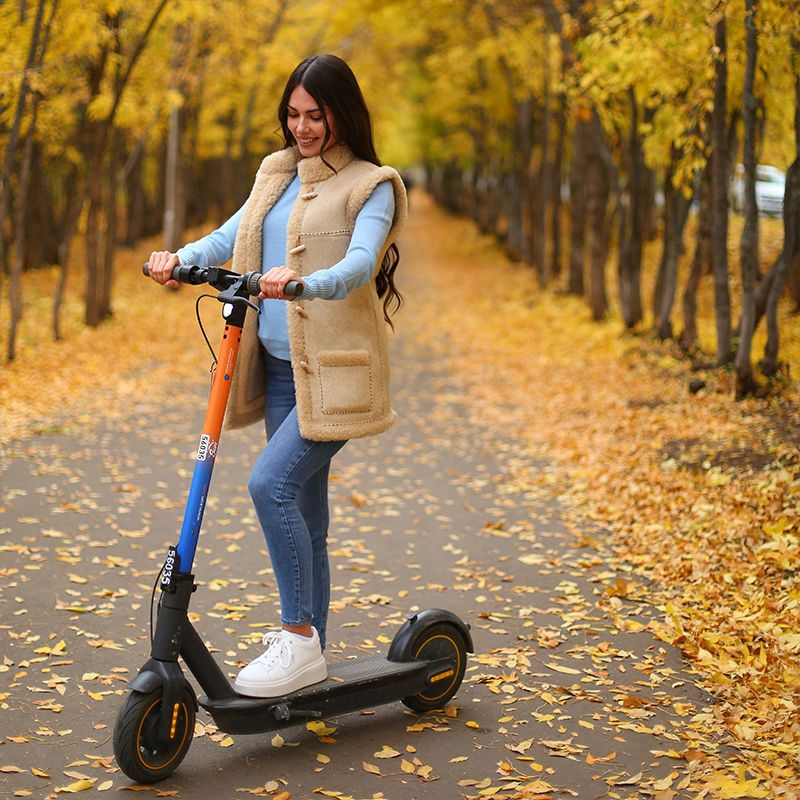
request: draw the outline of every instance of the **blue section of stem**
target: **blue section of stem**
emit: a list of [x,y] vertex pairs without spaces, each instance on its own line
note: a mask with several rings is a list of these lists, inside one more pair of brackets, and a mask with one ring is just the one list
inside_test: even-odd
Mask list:
[[197,546],[215,459],[210,453],[206,453],[204,460],[198,460],[195,465],[189,495],[177,549],[180,572],[190,574],[192,570],[193,562]]

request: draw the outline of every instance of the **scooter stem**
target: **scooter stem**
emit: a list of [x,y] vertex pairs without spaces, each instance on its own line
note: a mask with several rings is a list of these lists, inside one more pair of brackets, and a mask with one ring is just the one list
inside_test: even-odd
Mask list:
[[209,401],[198,448],[196,460],[177,549],[178,561],[177,569],[183,573],[191,573],[207,498],[222,427],[240,344],[246,306],[237,304],[223,307],[223,315],[228,311],[228,323],[225,327],[220,353],[213,377]]

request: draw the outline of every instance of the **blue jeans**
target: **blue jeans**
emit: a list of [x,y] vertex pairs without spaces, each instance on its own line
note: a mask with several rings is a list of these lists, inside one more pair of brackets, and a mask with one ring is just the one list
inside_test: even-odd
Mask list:
[[345,445],[345,441],[316,442],[302,438],[299,432],[291,362],[276,358],[262,350],[266,371],[265,417],[267,445],[255,463],[248,486],[267,544],[280,596],[282,624],[294,626],[310,624],[317,629],[323,649],[330,596],[330,578],[327,547],[327,536],[329,521],[328,498],[328,477],[331,458]]

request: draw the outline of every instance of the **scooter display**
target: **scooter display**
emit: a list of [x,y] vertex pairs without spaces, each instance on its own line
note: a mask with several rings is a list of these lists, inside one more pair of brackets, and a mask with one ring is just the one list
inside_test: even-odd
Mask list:
[[[329,664],[328,679],[280,698],[256,698],[238,695],[187,616],[190,600],[195,590],[193,564],[246,314],[258,306],[249,298],[258,295],[260,274],[252,271],[243,275],[218,267],[179,266],[174,269],[171,278],[192,285],[208,284],[217,290],[225,324],[178,543],[169,548],[160,575],[160,596],[150,656],[129,684],[129,691],[118,713],[113,735],[113,748],[118,765],[131,780],[147,784],[167,778],[182,761],[192,742],[196,714],[200,706],[208,712],[220,731],[236,734],[255,734],[398,701],[419,713],[443,707],[459,690],[473,645],[468,625],[450,611],[432,608],[411,615],[397,631],[386,655],[371,655]],[[300,297],[303,284],[291,281],[284,290],[285,296]],[[203,691],[199,698],[178,661],[182,660]]]

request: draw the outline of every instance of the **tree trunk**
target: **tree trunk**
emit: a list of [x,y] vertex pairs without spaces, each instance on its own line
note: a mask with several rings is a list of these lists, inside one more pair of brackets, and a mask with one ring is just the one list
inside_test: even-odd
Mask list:
[[76,231],[84,206],[83,194],[75,189],[78,181],[77,168],[74,168],[66,183],[66,193],[68,201],[65,213],[61,243],[59,245],[59,276],[54,294],[52,314],[53,337],[55,341],[60,341],[62,337],[61,314],[68,281],[72,239]]
[[[767,273],[759,284],[755,292],[755,319],[754,328],[757,329],[760,322],[766,312],[769,298],[774,282],[779,271],[783,268],[782,261],[784,257],[786,236],[786,200],[789,188],[787,179],[787,185],[784,200],[784,246],[776,259],[771,266]],[[791,269],[790,265],[787,269]]]
[[[24,250],[25,254],[23,265],[25,269],[57,261],[58,236],[56,214],[53,206],[51,190],[41,167],[42,147],[33,136],[29,168],[30,176],[26,183],[27,204],[23,234],[25,238]],[[47,18],[43,25],[39,50],[35,65],[36,70],[41,70],[48,48],[54,20],[60,0],[52,0]],[[35,96],[30,128],[35,134],[39,104],[43,97],[38,92]]]
[[[12,125],[7,137],[0,178],[0,223],[4,222],[9,216],[9,208],[11,201],[11,177],[19,143],[23,118],[30,87],[28,79],[28,73],[36,64],[39,59],[39,48],[44,10],[47,0],[39,0],[25,66],[24,74],[16,104]],[[4,270],[7,263],[6,242],[5,234],[0,224],[0,267]]]
[[187,224],[194,224],[207,221],[211,217],[210,208],[213,199],[210,191],[202,191],[202,182],[194,177],[198,172],[197,165],[201,163],[198,153],[198,143],[200,124],[201,99],[204,95],[204,90],[207,59],[203,58],[197,78],[197,88],[193,103],[191,97],[184,110],[184,125],[187,133],[186,150],[186,162],[188,166],[186,172],[186,188],[184,202],[187,218]]
[[[16,339],[22,315],[22,276],[25,254],[27,193],[30,182],[30,172],[39,99],[39,94],[34,95],[32,117],[26,137],[22,163],[18,182],[15,227],[15,255],[10,273],[9,288],[10,315],[6,358],[10,361],[16,357]],[[55,1],[44,34],[44,42],[40,49],[42,34],[44,10],[47,0],[40,0],[37,7],[25,71],[15,112],[15,116],[4,159],[1,179],[0,198],[0,224],[5,220],[10,200],[10,181],[14,152],[19,141],[22,118],[30,88],[27,74],[30,69],[41,65],[46,47],[47,36],[55,8]],[[6,263],[5,238],[0,234],[0,264]]]
[[[659,211],[656,199],[657,185],[655,172],[645,163],[643,158],[641,167],[642,229],[643,240],[648,242],[656,240],[659,235]],[[651,125],[656,113],[654,108],[647,107],[643,108],[643,123],[647,126]]]
[[55,203],[54,192],[61,194],[63,186],[60,178],[53,180],[51,161],[45,155],[41,143],[36,139],[33,146],[30,183],[27,194],[25,245],[26,258],[24,269],[35,269],[58,262],[58,247],[60,240],[60,212]]
[[486,230],[496,236],[499,225],[499,219],[501,204],[501,164],[499,159],[494,159],[490,164],[489,173],[486,180],[487,182],[485,193],[486,201]]
[[695,346],[697,339],[697,291],[701,278],[711,271],[711,170],[710,163],[707,163],[701,177],[699,191],[699,207],[695,249],[692,262],[682,298],[683,328],[679,341],[680,345],[684,350],[689,351]]
[[[165,172],[164,178],[165,196],[165,207],[163,217],[163,248],[173,253],[178,248],[183,236],[183,226],[185,219],[185,212],[182,207],[184,174],[184,160],[182,152],[184,119],[184,110],[182,106],[174,105],[170,110],[168,120]],[[185,79],[181,76],[180,65],[185,56],[187,36],[187,24],[179,24],[174,31],[172,46],[172,71],[170,86],[172,90],[182,95],[186,95]],[[240,163],[245,161],[246,145],[241,148]],[[247,196],[238,191],[239,196]],[[251,134],[248,128],[247,135]]]
[[[61,230],[61,238],[58,248],[59,277],[54,295],[52,311],[52,327],[54,341],[60,341],[62,337],[61,316],[68,281],[72,242],[85,206],[86,193],[78,164],[73,164],[64,182],[65,205]],[[86,139],[86,132],[89,122],[84,107],[74,139],[77,146],[82,147]]]
[[740,247],[740,266],[742,285],[742,312],[735,363],[735,396],[740,399],[752,393],[757,387],[753,372],[751,354],[755,320],[755,299],[754,295],[759,253],[758,216],[755,187],[756,169],[756,119],[757,109],[754,86],[758,49],[755,0],[745,0],[746,60],[743,94],[744,146],[743,162],[745,175],[744,196],[744,223]]
[[[780,295],[787,276],[800,273],[800,73],[795,68],[795,140],[797,157],[787,172],[783,214],[784,226],[784,243],[782,253],[770,273],[772,277],[766,302],[767,325],[767,339],[762,367],[762,372],[768,376],[774,374],[778,368],[779,330],[777,314]],[[792,37],[794,68],[800,59],[800,37]]]
[[180,146],[181,114],[180,109],[176,106],[169,111],[165,172],[165,206],[163,218],[163,245],[165,250],[173,252],[178,248],[178,235],[177,224],[178,212],[177,208],[178,186],[180,178]]
[[100,273],[102,236],[101,232],[102,212],[104,203],[105,175],[103,164],[105,134],[103,122],[93,122],[90,126],[90,148],[87,153],[88,173],[88,210],[86,222],[85,247],[85,256],[86,272],[84,298],[84,321],[87,326],[95,327],[103,321],[100,301],[101,279]]
[[724,13],[715,28],[715,44],[718,51],[712,120],[712,260],[714,275],[714,287],[717,341],[716,346],[716,359],[718,366],[731,362],[731,312],[728,275],[727,240],[728,226],[728,155],[726,130],[727,73],[726,19]]
[[[800,36],[794,35],[791,39],[792,52],[791,59],[791,64],[795,78],[795,113],[794,120],[796,153],[800,155]],[[789,266],[788,286],[790,295],[794,303],[794,313],[800,313],[800,262]]]
[[586,168],[586,211],[589,239],[590,280],[589,303],[593,319],[599,321],[605,317],[608,307],[605,270],[609,245],[609,200],[612,184],[616,181],[611,156],[597,115],[594,111],[590,129],[591,141],[591,149]]
[[105,229],[102,277],[100,296],[101,317],[105,320],[112,314],[111,301],[112,297],[114,257],[117,245],[118,231],[118,197],[120,189],[121,177],[120,165],[122,146],[122,132],[116,128],[112,137],[112,143],[108,171],[108,190],[104,209]]
[[218,221],[220,225],[232,214],[235,202],[232,196],[232,189],[235,178],[235,167],[233,159],[233,140],[236,123],[234,111],[229,111],[224,124],[228,132],[225,142],[225,151],[222,159],[221,192],[221,206],[218,211],[220,216]]
[[[795,234],[793,249],[787,249],[787,241],[792,238],[793,226],[797,225],[790,207],[791,203],[792,193],[788,172],[784,200],[783,218],[784,222],[784,243],[782,251],[759,284],[755,292],[754,329],[757,329],[759,323],[766,310],[776,280],[779,274],[784,274],[783,280],[800,271],[800,263],[793,257],[792,252],[797,253],[800,241]],[[800,63],[800,38],[792,38],[793,53],[793,65],[796,77],[795,86],[795,134],[796,152],[800,155],[800,72],[796,68]],[[776,364],[767,366],[771,369],[776,368]]]
[[638,106],[633,87],[628,87],[631,115],[627,158],[628,166],[628,177],[626,190],[619,206],[620,210],[618,248],[618,278],[621,312],[625,326],[630,329],[640,322],[643,316],[641,297],[641,267],[643,236],[643,206],[642,197],[643,183],[642,179],[643,161],[640,135],[638,129]]
[[515,104],[515,115],[512,133],[512,163],[509,178],[508,213],[505,247],[510,258],[530,263],[529,239],[525,234],[529,195],[531,151],[532,147],[531,139],[532,131],[533,99],[527,98]]
[[552,169],[550,150],[551,107],[550,74],[549,59],[546,55],[544,64],[545,76],[545,86],[543,104],[543,113],[539,137],[540,163],[539,178],[536,188],[535,216],[531,223],[532,233],[532,260],[537,272],[541,286],[547,286],[550,279],[550,266],[547,260],[547,208],[551,193]]
[[570,163],[570,232],[569,272],[567,291],[571,294],[582,296],[584,292],[584,282],[586,238],[586,208],[585,183],[589,124],[586,119],[577,118],[574,125],[572,151]]
[[490,233],[486,225],[487,214],[486,216],[486,165],[485,160],[481,159],[477,161],[473,174],[474,182],[473,188],[475,203],[473,214],[474,220],[480,232],[484,234]]
[[778,369],[779,336],[778,313],[778,303],[788,275],[792,269],[800,269],[800,156],[798,156],[787,171],[786,187],[784,199],[784,243],[782,251],[773,268],[774,273],[770,285],[766,308],[767,340],[761,367],[764,374],[768,376],[774,375]]
[[[473,215],[479,230],[484,234],[496,235],[496,207],[497,203],[495,161],[492,157],[492,151],[486,140],[490,127],[486,111],[481,107],[475,111],[475,127],[473,135],[475,146],[475,164],[473,172],[475,205]],[[476,91],[481,92],[486,91],[488,85],[484,61],[479,60],[476,65]]]
[[445,166],[443,188],[446,207],[454,214],[458,215],[462,212],[461,203],[461,169],[456,159],[452,158]]
[[143,162],[144,142],[141,138],[128,158],[124,172],[125,190],[125,213],[123,244],[127,247],[131,247],[146,235],[145,230],[146,198],[144,193],[143,178]]
[[683,251],[683,234],[691,200],[685,197],[680,187],[675,187],[673,181],[676,167],[681,155],[678,147],[673,144],[670,163],[664,177],[664,212],[662,253],[653,296],[654,331],[662,341],[673,337],[671,315],[677,288],[678,264]]
[[7,347],[7,359],[12,362],[16,356],[16,340],[19,324],[22,318],[22,278],[25,259],[25,242],[27,195],[30,177],[35,125],[39,96],[35,94],[32,123],[25,138],[23,157],[19,177],[16,201],[16,225],[15,250],[9,282],[10,318]]
[[562,273],[562,234],[561,229],[562,205],[561,186],[563,178],[563,162],[566,136],[567,114],[567,98],[565,92],[559,91],[558,108],[555,119],[556,134],[552,172],[551,197],[550,201],[551,213],[551,257],[550,274],[556,280]]
[[[106,320],[111,314],[111,299],[113,260],[116,247],[118,207],[117,197],[119,176],[117,166],[121,144],[121,133],[110,116],[108,121],[103,125],[102,147],[98,153],[98,170],[106,169],[104,190],[100,196],[100,212],[99,217],[102,221],[102,227],[99,232],[98,243],[97,305],[99,322]],[[121,22],[119,15],[111,18],[109,27],[113,32],[115,66],[113,85],[119,88],[121,81],[122,46],[119,35]]]

